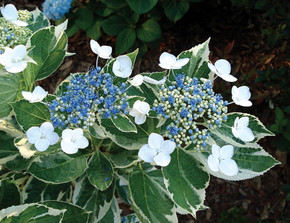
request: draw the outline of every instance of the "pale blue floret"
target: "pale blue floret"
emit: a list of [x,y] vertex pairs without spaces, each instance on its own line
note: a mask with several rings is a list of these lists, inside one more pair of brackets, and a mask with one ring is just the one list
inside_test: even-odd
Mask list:
[[50,19],[54,20],[58,20],[62,18],[65,14],[69,12],[73,0],[45,0],[42,6],[44,14]]

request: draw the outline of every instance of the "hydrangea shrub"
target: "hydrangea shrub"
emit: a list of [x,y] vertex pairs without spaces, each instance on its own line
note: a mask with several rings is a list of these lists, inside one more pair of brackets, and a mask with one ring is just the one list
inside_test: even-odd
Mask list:
[[[228,112],[232,103],[242,106],[251,106],[249,87],[232,85],[232,99],[223,97],[219,92],[215,92],[214,82],[216,78],[221,78],[225,81],[234,82],[238,79],[230,74],[231,68],[228,61],[221,59],[212,64],[209,60],[209,40],[175,56],[165,52],[160,57],[159,65],[164,71],[144,73],[131,77],[138,50],[115,58],[111,56],[111,46],[102,46],[92,39],[91,44],[92,50],[97,56],[96,65],[92,65],[87,72],[71,74],[57,89],[54,94],[49,94],[39,86],[35,86],[36,81],[50,76],[60,65],[66,55],[67,39],[65,32],[66,22],[57,26],[51,26],[46,18],[40,11],[35,10],[26,27],[32,32],[27,39],[23,58],[15,58],[14,53],[6,54],[17,46],[7,45],[0,57],[0,98],[2,102],[0,106],[0,130],[1,145],[0,149],[1,181],[0,221],[5,222],[19,221],[24,218],[28,221],[63,222],[85,222],[178,222],[177,213],[196,216],[196,212],[208,208],[204,205],[205,193],[211,175],[222,179],[236,181],[253,178],[262,174],[279,163],[258,144],[259,139],[274,135],[253,115],[237,112]],[[117,199],[131,206],[134,212],[129,215],[120,217],[121,211]],[[10,57],[13,62],[9,66],[22,71],[11,73],[5,63]],[[107,63],[102,68],[98,66],[98,59],[106,59]]]

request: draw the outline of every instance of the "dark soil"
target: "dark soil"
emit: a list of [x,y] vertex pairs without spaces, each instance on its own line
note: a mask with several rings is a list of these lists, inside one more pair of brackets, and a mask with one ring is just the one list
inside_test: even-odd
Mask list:
[[[171,28],[163,32],[160,46],[147,52],[138,63],[138,72],[159,70],[158,59],[160,54],[165,51],[178,55],[181,51],[189,49],[211,37],[210,47],[212,54],[210,60],[214,61],[219,58],[226,58],[232,63],[232,72],[239,80],[237,85],[247,85],[251,88],[253,106],[249,108],[230,107],[231,111],[241,111],[255,115],[267,126],[273,123],[275,118],[274,111],[269,108],[269,98],[275,103],[280,96],[278,90],[268,88],[265,84],[254,82],[257,75],[256,70],[265,70],[269,68],[284,66],[289,66],[289,61],[285,61],[282,49],[283,41],[274,48],[270,48],[265,41],[265,37],[261,35],[260,28],[266,25],[266,21],[261,11],[248,10],[231,6],[228,1],[222,1],[223,5],[217,5],[212,1],[207,1],[196,3],[196,7],[192,7],[186,15]],[[248,180],[236,182],[226,181],[211,177],[210,184],[206,191],[205,205],[211,208],[197,213],[196,219],[188,215],[179,216],[180,222],[194,223],[199,222],[230,222],[235,223],[252,222],[275,223],[290,222],[290,203],[286,199],[286,193],[282,190],[283,186],[290,183],[289,153],[278,151],[273,144],[274,137],[267,137],[259,142],[267,152],[280,161],[281,165],[276,166],[262,176]],[[40,83],[44,88],[52,92],[59,83],[72,72],[86,71],[88,67],[95,63],[95,56],[89,46],[89,38],[81,31],[69,39],[69,46],[68,51],[76,53],[76,55],[65,59],[64,63],[52,77]],[[10,0],[3,3],[12,3],[19,9],[24,9],[32,10],[37,6],[41,8],[42,1]],[[230,97],[230,85],[218,80],[216,86],[216,90],[222,93],[225,99]],[[98,41],[102,44],[110,45],[114,48],[115,39],[104,34]]]

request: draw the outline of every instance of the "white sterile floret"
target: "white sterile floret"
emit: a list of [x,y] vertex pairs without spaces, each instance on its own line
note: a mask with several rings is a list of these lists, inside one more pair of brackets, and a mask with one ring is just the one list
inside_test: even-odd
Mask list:
[[235,86],[233,86],[231,91],[232,95],[232,98],[235,104],[246,107],[252,106],[252,102],[250,101],[249,100],[251,96],[251,94],[249,88],[246,86],[242,86],[238,88]]
[[86,137],[83,136],[83,130],[79,128],[73,130],[71,129],[67,129],[63,130],[62,135],[61,145],[61,149],[66,153],[69,154],[73,154],[78,152],[78,149],[82,149],[86,148],[89,144],[89,143]]
[[7,71],[11,73],[18,73],[22,71],[26,68],[28,62],[36,63],[34,60],[26,55],[27,51],[26,52],[26,47],[23,45],[19,45],[12,49],[6,46],[4,53],[0,55],[0,64],[2,64]]
[[148,115],[150,110],[150,108],[149,103],[138,100],[133,104],[133,108],[130,110],[129,115],[135,117],[135,122],[138,126],[139,125],[143,124],[146,120],[146,115]]
[[24,21],[18,20],[18,12],[14,5],[10,4],[8,4],[4,7],[0,7],[1,13],[6,20],[18,26],[27,26],[28,24],[28,23]]
[[40,102],[47,96],[48,92],[43,89],[42,87],[38,86],[36,86],[34,90],[32,91],[34,92],[22,91],[22,93],[23,97],[31,103]]
[[166,77],[165,77],[158,81],[148,76],[144,76],[144,81],[151,84],[160,85],[164,84],[166,80]]
[[189,62],[189,58],[186,58],[178,59],[173,55],[166,52],[163,52],[159,58],[159,66],[164,69],[180,69]]
[[237,81],[237,78],[236,78],[230,74],[231,70],[231,66],[229,62],[227,60],[223,59],[220,59],[216,61],[214,65],[213,64],[209,62],[208,65],[208,66],[212,72],[226,81],[230,82],[234,82]]
[[91,50],[101,58],[105,59],[109,59],[111,56],[112,51],[112,47],[104,45],[105,46],[100,46],[97,41],[93,40],[90,40],[90,44]]
[[212,146],[212,153],[208,158],[208,165],[211,170],[215,172],[220,171],[224,174],[229,176],[233,176],[237,174],[238,174],[238,167],[236,163],[233,159],[231,159],[234,153],[234,147],[231,145],[226,145],[221,148],[218,145],[214,144]]
[[132,80],[127,80],[129,81],[131,85],[135,86],[139,86],[143,83],[144,77],[140,74],[137,75],[132,78]]
[[240,118],[238,116],[235,120],[234,125],[231,129],[232,129],[232,132],[235,137],[241,139],[242,141],[249,142],[253,140],[254,140],[255,137],[251,129],[248,127],[249,123],[249,119],[248,117],[244,117]]
[[131,59],[127,56],[126,55],[122,55],[122,56],[117,57],[115,63],[114,61],[113,67],[112,69],[114,74],[118,77],[124,78],[128,78],[131,75],[132,71],[132,63]]
[[41,152],[46,150],[49,146],[49,145],[53,145],[57,143],[59,139],[59,136],[54,132],[54,128],[52,124],[49,122],[45,122],[39,127],[35,127],[35,126],[28,129],[27,133],[26,131],[27,138],[30,143],[34,144],[36,149]]
[[162,166],[166,166],[170,163],[171,159],[170,155],[174,150],[176,146],[175,142],[168,140],[164,140],[162,136],[158,134],[152,132],[149,136],[148,140],[148,144],[145,145],[141,147],[138,153],[139,157],[146,162],[155,162],[156,164],[157,165]]

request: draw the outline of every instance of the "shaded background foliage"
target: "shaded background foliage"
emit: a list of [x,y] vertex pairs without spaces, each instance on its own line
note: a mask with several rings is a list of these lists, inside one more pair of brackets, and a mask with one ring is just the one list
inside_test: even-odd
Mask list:
[[[207,189],[206,203],[212,208],[198,213],[196,220],[189,216],[180,216],[180,222],[290,222],[289,201],[290,186],[289,171],[290,128],[289,81],[289,1],[259,0],[254,1],[246,0],[239,1],[233,0],[221,1],[215,0],[193,1],[179,1],[188,6],[180,18],[166,15],[165,4],[171,1],[149,1],[156,2],[151,12],[147,12],[132,19],[131,23],[127,21],[126,27],[121,30],[112,32],[101,20],[107,21],[108,25],[112,24],[108,18],[116,12],[121,4],[106,17],[104,3],[113,1],[100,1],[101,7],[94,8],[96,1],[90,1],[88,6],[88,1],[81,0],[75,1],[71,11],[67,15],[70,21],[69,52],[75,52],[75,56],[66,58],[63,64],[52,77],[39,83],[47,90],[54,91],[56,86],[70,73],[84,71],[95,62],[95,56],[90,49],[89,42],[90,38],[98,39],[99,43],[113,46],[115,56],[132,48],[143,47],[143,55],[138,62],[138,69],[134,73],[158,70],[158,59],[160,54],[165,51],[172,53],[176,55],[183,50],[187,49],[211,37],[210,48],[213,53],[211,56],[212,62],[223,57],[232,63],[232,72],[239,80],[238,85],[247,85],[251,88],[253,106],[249,108],[238,108],[244,112],[254,114],[275,133],[276,137],[268,138],[259,141],[267,151],[283,163],[273,168],[263,176],[240,182],[228,182],[212,177],[210,185]],[[19,9],[33,10],[36,6],[41,9],[42,1],[14,0],[0,1],[4,4],[12,3]],[[160,29],[150,41],[140,34],[142,25],[152,18],[157,22],[148,25],[149,30],[158,25]],[[129,38],[124,33],[129,30],[136,33],[135,42],[125,49],[118,47],[118,42],[123,42],[123,38]],[[216,89],[226,98],[230,98],[230,86],[217,80]],[[130,211],[125,204],[120,204],[126,214]],[[237,110],[233,104],[232,111]],[[126,2],[122,1],[126,7]],[[154,14],[155,9],[158,13]]]

